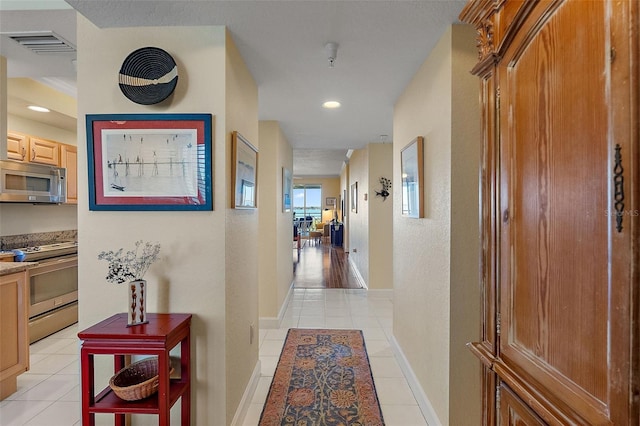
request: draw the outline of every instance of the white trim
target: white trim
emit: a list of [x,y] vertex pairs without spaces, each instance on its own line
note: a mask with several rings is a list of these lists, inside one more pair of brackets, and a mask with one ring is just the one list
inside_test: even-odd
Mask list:
[[293,294],[294,286],[293,280],[290,285],[289,290],[281,306],[277,317],[259,317],[259,329],[279,329],[290,300]]
[[368,287],[365,281],[357,267],[353,261],[351,257],[349,257],[349,264],[354,274],[356,279],[361,286],[363,288],[368,289]]
[[231,426],[235,426],[242,425],[250,405],[261,375],[261,362],[262,361],[258,360],[255,366],[252,374],[246,388],[244,393],[233,418],[231,422]]
[[393,335],[390,338],[390,345],[395,355],[397,361],[404,374],[410,388],[426,421],[429,426],[442,426],[442,422],[440,421],[427,396],[419,383],[418,379],[412,369],[399,344]]

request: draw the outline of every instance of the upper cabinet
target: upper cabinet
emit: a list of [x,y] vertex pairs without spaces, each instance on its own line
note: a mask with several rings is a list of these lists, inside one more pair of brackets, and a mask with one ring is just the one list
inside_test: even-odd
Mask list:
[[472,72],[478,76],[482,108],[481,225],[482,339],[469,345],[482,364],[484,425],[637,425],[640,421],[640,297],[639,284],[640,210],[639,101],[640,3],[636,1],[523,0],[479,0],[468,3],[460,18],[476,27],[480,59]]
[[28,161],[27,153],[29,149],[29,138],[27,135],[15,132],[8,132],[7,139],[7,147],[8,159],[16,160],[21,161]]
[[78,175],[77,170],[77,147],[72,145],[60,144],[60,166],[66,168],[66,179],[67,189],[66,193],[67,197],[67,204],[77,204],[77,180]]
[[7,137],[7,158],[12,160],[49,165],[66,168],[67,200],[67,204],[77,204],[77,147],[73,145],[69,145],[46,139],[17,132],[9,131]]
[[60,166],[60,143],[44,139],[33,137],[29,137],[29,162],[56,166]]

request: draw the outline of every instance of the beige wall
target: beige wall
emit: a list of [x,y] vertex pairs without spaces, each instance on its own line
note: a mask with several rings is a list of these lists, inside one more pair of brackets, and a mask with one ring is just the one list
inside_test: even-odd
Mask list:
[[277,319],[293,281],[292,252],[293,229],[292,224],[292,211],[283,212],[282,197],[283,167],[291,172],[293,167],[293,155],[292,150],[277,121],[259,121],[260,147],[259,186],[260,211],[258,240],[259,256],[259,313],[261,321],[268,320],[273,324]]
[[[88,182],[80,179],[78,203],[80,328],[84,328],[115,313],[126,311],[126,288],[105,282],[106,263],[96,259],[99,251],[132,246],[137,239],[160,242],[162,261],[155,263],[145,277],[149,283],[148,312],[186,312],[194,314],[192,325],[192,424],[222,426],[230,422],[233,409],[226,403],[237,399],[237,388],[244,388],[244,381],[257,357],[257,346],[249,344],[249,321],[257,319],[257,254],[254,235],[257,224],[257,213],[253,211],[229,212],[228,194],[230,190],[229,133],[238,129],[257,145],[257,105],[255,85],[234,52],[227,53],[227,35],[223,27],[157,27],[100,29],[78,14],[78,118],[78,144],[79,176],[87,176],[84,114],[109,113],[210,113],[214,115],[212,136],[214,211],[190,212],[162,211],[142,212],[88,211]],[[157,46],[172,54],[180,70],[179,82],[172,97],[159,105],[145,106],[132,103],[118,89],[117,75],[123,59],[140,46]],[[228,360],[238,357],[234,372],[227,376]],[[110,364],[98,365],[98,373],[108,378]],[[227,229],[238,241],[227,248]],[[241,98],[227,106],[227,92]],[[228,332],[238,330],[238,341],[226,338]],[[247,94],[239,93],[238,84],[247,84]],[[238,264],[242,265],[243,275],[231,273]],[[226,82],[231,72],[239,74],[234,81]],[[226,310],[233,303],[238,309],[232,313]],[[245,119],[237,112],[247,107]],[[145,422],[153,422],[153,416],[145,416]],[[237,281],[246,276],[248,282]],[[227,107],[231,116],[227,119]]]
[[[383,176],[392,179],[392,162],[393,144],[372,143],[361,149],[354,151],[341,177],[341,186],[347,190],[347,202],[345,208],[348,217],[345,235],[345,247],[349,252],[349,261],[369,289],[389,289],[393,288],[392,273],[392,249],[391,244],[393,233],[393,224],[392,220],[393,204],[392,197],[383,202],[381,198],[376,197],[376,189],[380,189],[379,178]],[[358,199],[357,212],[351,211],[351,185],[357,182],[358,189]]]
[[[425,188],[425,218],[411,219],[394,214],[394,313],[393,330],[395,337],[433,408],[440,424],[480,424],[479,367],[477,360],[467,353],[464,343],[478,338],[479,307],[478,302],[478,167],[480,134],[477,80],[468,72],[476,62],[474,33],[469,27],[455,25],[448,29],[397,101],[394,111],[394,182],[400,182],[400,150],[417,136],[424,136]],[[394,190],[394,212],[401,210],[401,190]]]
[[[349,214],[348,228],[346,230],[349,234],[349,261],[357,270],[364,281],[365,285],[368,285],[369,277],[369,255],[368,251],[369,243],[369,201],[364,200],[364,194],[369,192],[368,186],[369,180],[369,150],[365,148],[361,149],[355,150],[349,160],[349,179],[347,193],[348,191],[349,204],[344,207]],[[351,211],[351,186],[357,182],[357,212]]]
[[[258,209],[239,210],[227,208],[225,256],[226,260],[226,375],[227,423],[232,419],[258,360],[258,340],[257,336],[258,318]],[[250,141],[256,148],[260,149],[258,125],[258,88],[227,30],[226,35],[226,62],[225,66],[226,90],[226,105],[225,136],[227,151],[226,164],[231,165],[231,131],[237,131]],[[231,205],[234,194],[233,185],[227,185],[227,205]],[[232,183],[231,168],[227,166],[227,180]],[[258,192],[260,184],[258,180]]]
[[390,191],[391,195],[384,200],[376,195],[376,190],[381,191],[380,177],[393,178],[393,144],[368,144],[369,156],[369,196],[366,204],[369,209],[369,221],[368,225],[369,241],[369,272],[368,289],[391,289],[393,285],[393,248],[391,243],[393,239],[393,185]]

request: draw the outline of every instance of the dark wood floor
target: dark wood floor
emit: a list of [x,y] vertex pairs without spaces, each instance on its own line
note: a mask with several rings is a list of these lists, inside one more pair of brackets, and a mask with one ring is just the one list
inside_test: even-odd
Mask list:
[[348,254],[340,247],[332,247],[329,242],[315,243],[311,241],[303,239],[301,242],[301,248],[297,249],[294,242],[293,254],[294,284],[294,288],[348,288],[353,289],[362,288],[350,267],[348,261]]

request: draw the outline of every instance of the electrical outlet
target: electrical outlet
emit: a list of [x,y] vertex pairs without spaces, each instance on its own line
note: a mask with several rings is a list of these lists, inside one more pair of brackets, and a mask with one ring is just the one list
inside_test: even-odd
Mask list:
[[353,248],[352,251],[353,253],[357,253],[357,249],[355,248]]

